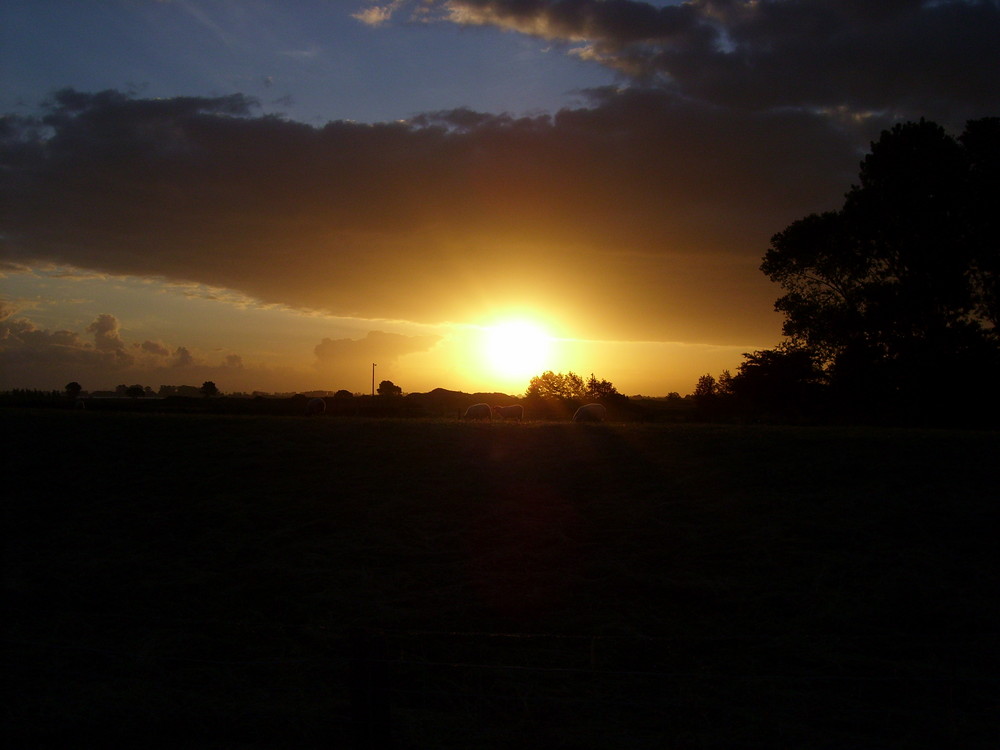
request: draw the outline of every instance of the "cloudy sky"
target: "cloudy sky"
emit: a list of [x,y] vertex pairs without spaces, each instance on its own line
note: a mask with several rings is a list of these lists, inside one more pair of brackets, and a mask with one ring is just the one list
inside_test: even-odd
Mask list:
[[781,318],[771,308],[780,291],[757,270],[771,236],[807,213],[838,208],[872,139],[895,122],[926,117],[959,134],[967,119],[1000,115],[1000,3],[995,0],[694,0],[687,2],[616,0],[66,0],[4,0],[0,19],[0,388],[61,388],[72,379],[92,390],[137,383],[154,387],[215,381],[222,391],[370,390],[372,371],[411,392],[441,388],[519,392],[542,370],[593,372],[628,394],[689,393],[699,374],[737,368],[742,353],[779,343]]

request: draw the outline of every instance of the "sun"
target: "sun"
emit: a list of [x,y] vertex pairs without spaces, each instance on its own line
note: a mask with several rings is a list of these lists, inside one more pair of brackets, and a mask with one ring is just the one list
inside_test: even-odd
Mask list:
[[552,340],[548,333],[538,324],[523,320],[512,320],[502,322],[484,329],[483,346],[484,369],[488,370],[493,376],[510,383],[521,379],[525,380],[548,369],[552,350]]

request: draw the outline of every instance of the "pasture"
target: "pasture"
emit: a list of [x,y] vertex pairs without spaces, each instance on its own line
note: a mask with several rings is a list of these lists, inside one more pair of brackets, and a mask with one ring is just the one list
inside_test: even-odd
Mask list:
[[1000,577],[997,563],[1000,433],[761,426],[467,423],[451,420],[170,415],[5,409],[4,534],[5,734],[22,747],[111,746],[124,743],[186,748],[362,747],[390,741],[398,748],[994,748],[1000,735]]

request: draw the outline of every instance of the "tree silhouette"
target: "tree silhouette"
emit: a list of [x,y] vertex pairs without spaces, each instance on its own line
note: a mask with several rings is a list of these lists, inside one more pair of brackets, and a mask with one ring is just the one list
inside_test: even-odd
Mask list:
[[78,397],[82,390],[82,386],[76,381],[72,381],[65,386],[65,391],[68,396],[73,399]]
[[727,372],[720,376],[720,383],[724,382],[723,390],[733,397],[735,408],[751,414],[800,418],[810,415],[821,403],[821,390],[825,384],[825,374],[819,366],[812,351],[785,345],[781,345],[772,350],[757,351],[743,355],[745,360],[739,367],[735,375],[731,375]]
[[144,387],[140,384],[135,384],[128,386],[125,390],[125,395],[133,399],[143,397],[145,393]]
[[604,401],[616,399],[622,396],[610,381],[603,379],[599,379],[592,373],[586,384],[585,396],[590,400],[597,401]]
[[692,399],[701,416],[713,418],[719,415],[726,393],[724,387],[720,386],[720,380],[727,383],[729,378],[728,371],[719,380],[707,373],[699,377],[692,395]]
[[540,375],[532,378],[525,393],[526,398],[540,398],[570,400],[585,400],[587,396],[586,385],[580,376],[571,371],[565,374],[546,371]]
[[[804,217],[774,236],[760,269],[787,291],[774,305],[786,317],[782,329],[792,347],[811,351],[829,374],[835,390],[848,399],[860,399],[869,405],[890,400],[902,406],[933,398],[934,394],[953,392],[971,373],[998,374],[998,277],[1000,270],[1000,236],[996,206],[1000,205],[1000,118],[971,121],[960,138],[951,138],[941,127],[928,121],[900,124],[882,133],[861,165],[859,183],[849,189],[842,210]],[[750,367],[771,364],[758,359]]]
[[696,384],[693,394],[694,398],[698,401],[705,401],[713,398],[718,395],[717,391],[718,387],[715,377],[710,374],[705,374],[700,376]]
[[219,390],[213,381],[205,381],[200,389],[201,394],[206,397],[213,397],[219,395]]
[[402,389],[391,381],[387,380],[382,380],[377,389],[377,394],[381,396],[398,396],[402,394]]

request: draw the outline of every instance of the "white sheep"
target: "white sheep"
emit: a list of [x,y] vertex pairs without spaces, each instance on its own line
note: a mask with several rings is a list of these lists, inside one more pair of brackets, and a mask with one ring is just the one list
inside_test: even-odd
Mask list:
[[501,420],[512,419],[520,422],[523,418],[523,406],[518,404],[505,406],[493,406],[492,409],[493,415]]
[[490,405],[485,403],[479,403],[471,405],[467,408],[462,419],[481,420],[492,421],[492,409]]
[[597,403],[589,403],[578,408],[573,417],[573,422],[601,422],[605,420],[607,412],[605,405]]

